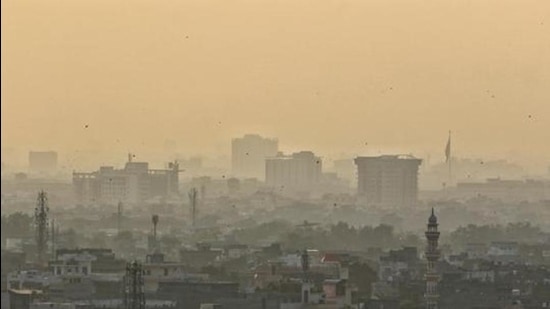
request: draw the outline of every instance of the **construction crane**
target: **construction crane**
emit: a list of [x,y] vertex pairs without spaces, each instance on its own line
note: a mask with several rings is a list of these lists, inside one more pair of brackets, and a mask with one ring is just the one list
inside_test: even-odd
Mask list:
[[47,248],[48,244],[48,219],[49,209],[47,203],[47,197],[46,192],[42,191],[38,192],[37,205],[35,211],[34,223],[35,225],[35,232],[38,257],[38,261],[40,265],[45,265],[46,261]]
[[184,170],[179,168],[179,163],[176,159],[174,162],[169,162],[168,165],[168,169],[170,170],[170,174],[168,186],[170,194],[179,195],[179,190],[178,186],[179,182],[179,173],[180,173],[186,170]]

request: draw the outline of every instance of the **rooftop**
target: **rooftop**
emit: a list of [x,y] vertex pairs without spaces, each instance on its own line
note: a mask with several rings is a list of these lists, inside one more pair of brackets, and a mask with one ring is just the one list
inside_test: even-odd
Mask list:
[[394,155],[390,155],[372,156],[360,156],[355,159],[372,159],[391,160],[422,160],[420,159],[415,157],[411,154],[398,154]]
[[23,295],[29,295],[40,294],[44,293],[40,290],[24,289],[9,289],[9,292],[14,294]]

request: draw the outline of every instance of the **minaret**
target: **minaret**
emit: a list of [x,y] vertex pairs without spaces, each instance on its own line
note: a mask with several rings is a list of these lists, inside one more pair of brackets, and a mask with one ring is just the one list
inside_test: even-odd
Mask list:
[[437,272],[436,265],[440,257],[440,253],[438,249],[438,241],[440,234],[438,231],[438,227],[437,218],[434,213],[434,209],[432,208],[431,216],[429,218],[426,232],[425,233],[427,241],[427,246],[425,254],[427,261],[427,269],[425,277],[426,281],[426,291],[425,295],[426,305],[426,309],[437,309],[439,296],[438,293],[438,282],[440,278]]

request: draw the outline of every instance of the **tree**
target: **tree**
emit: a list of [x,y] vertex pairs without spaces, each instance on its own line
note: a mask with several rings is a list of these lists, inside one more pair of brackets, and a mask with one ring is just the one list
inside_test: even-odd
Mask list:
[[90,243],[91,247],[98,248],[107,248],[107,244],[106,240],[107,238],[107,234],[104,232],[97,232],[93,234],[90,240]]
[[33,217],[29,215],[25,214],[21,212],[17,212],[6,216],[2,216],[1,226],[1,230],[2,236],[12,238],[25,238],[33,236]]
[[359,293],[368,296],[371,294],[372,283],[378,280],[377,276],[377,272],[371,268],[367,263],[354,263],[349,266],[349,280],[351,284],[357,288]]
[[57,242],[61,245],[62,248],[76,248],[80,242],[78,239],[78,236],[75,230],[71,228],[72,229],[64,230],[59,233]]
[[122,231],[115,236],[114,241],[115,248],[120,249],[119,253],[127,254],[134,251],[135,249],[136,241],[132,232],[128,231]]

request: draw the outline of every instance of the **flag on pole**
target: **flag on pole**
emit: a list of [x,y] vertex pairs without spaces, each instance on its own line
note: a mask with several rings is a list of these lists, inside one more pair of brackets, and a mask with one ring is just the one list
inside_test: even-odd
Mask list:
[[449,162],[451,155],[451,138],[450,133],[449,131],[449,136],[447,144],[445,150],[446,162]]

